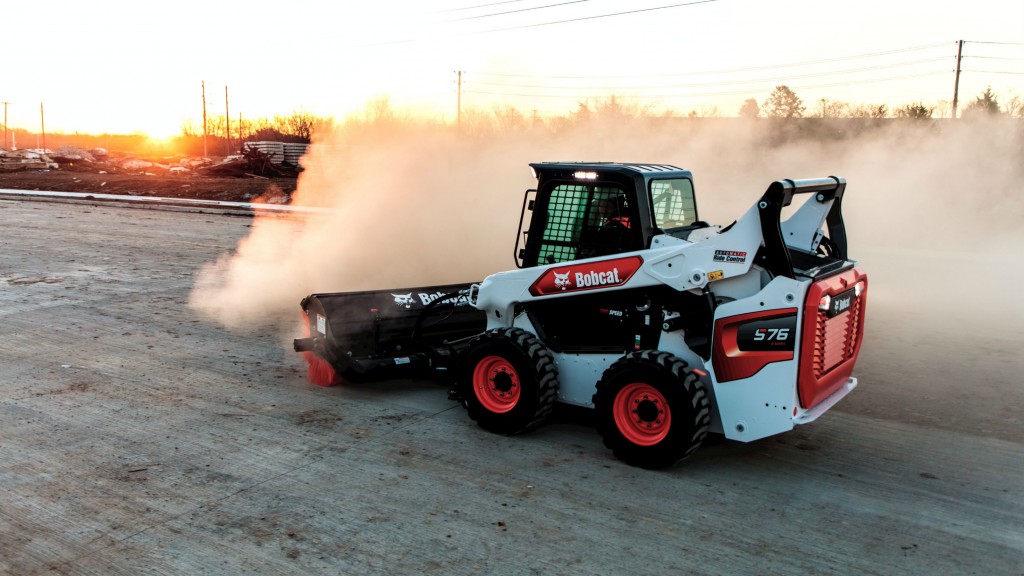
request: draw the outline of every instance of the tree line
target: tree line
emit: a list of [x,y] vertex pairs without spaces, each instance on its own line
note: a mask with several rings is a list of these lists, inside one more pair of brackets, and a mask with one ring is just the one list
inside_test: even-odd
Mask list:
[[[800,97],[791,89],[783,84],[776,87],[766,99],[759,104],[755,98],[747,99],[739,110],[739,116],[746,118],[796,118],[807,117],[830,118],[932,118],[941,106],[913,102],[891,109],[885,104],[862,104],[856,105],[836,100],[819,99],[809,111]],[[1018,96],[1012,96],[1002,107],[997,96],[989,86],[982,94],[969,101],[959,110],[959,116],[963,118],[1004,115],[1015,118],[1024,118],[1024,99]]]

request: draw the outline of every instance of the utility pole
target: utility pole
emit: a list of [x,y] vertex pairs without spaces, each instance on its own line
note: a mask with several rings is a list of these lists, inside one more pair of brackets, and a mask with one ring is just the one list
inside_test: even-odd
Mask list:
[[207,113],[206,109],[205,88],[205,81],[202,81],[202,85],[203,123],[203,153],[204,157],[208,156],[207,141]]
[[7,112],[8,106],[11,102],[3,101],[2,103],[4,106],[4,135],[3,148],[8,149],[8,127]]
[[962,50],[964,42],[963,40],[957,40],[958,49],[955,76],[954,91],[952,103],[952,118],[957,119],[958,91],[961,68]]
[[227,147],[227,155],[231,155],[231,151],[232,149],[231,144],[230,121],[230,117],[228,103],[228,87],[226,84],[225,89],[225,117],[226,125]]
[[42,138],[42,144],[41,148],[45,154],[46,145],[45,147],[45,121],[43,104],[41,101],[40,106],[41,132]]
[[462,76],[463,72],[461,70],[457,72],[457,128],[461,133],[461,96]]

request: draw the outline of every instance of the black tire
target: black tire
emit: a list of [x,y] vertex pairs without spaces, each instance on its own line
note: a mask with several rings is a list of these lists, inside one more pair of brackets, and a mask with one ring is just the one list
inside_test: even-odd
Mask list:
[[598,383],[594,397],[596,424],[606,446],[612,449],[616,457],[632,465],[651,469],[668,467],[687,457],[700,447],[706,435],[710,422],[710,407],[706,391],[697,374],[688,368],[686,362],[666,352],[648,350],[627,354],[607,369]]
[[552,354],[540,340],[530,333],[518,328],[501,328],[488,331],[473,340],[461,364],[457,381],[457,390],[471,418],[484,428],[495,433],[511,435],[525,432],[537,427],[551,414],[557,398],[558,384],[557,373]]

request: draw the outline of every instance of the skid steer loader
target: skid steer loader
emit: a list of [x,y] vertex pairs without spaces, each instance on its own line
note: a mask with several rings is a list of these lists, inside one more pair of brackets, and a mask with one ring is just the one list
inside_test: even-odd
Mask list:
[[[312,294],[301,301],[310,333],[293,344],[309,361],[309,378],[320,384],[401,377],[445,376],[454,382],[453,394],[482,428],[501,434],[523,433],[543,423],[558,402],[594,409],[597,428],[614,455],[630,464],[650,468],[668,467],[696,451],[710,431],[746,443],[813,421],[857,387],[852,371],[862,342],[868,281],[865,272],[849,257],[841,207],[846,181],[839,177],[775,181],[743,216],[723,228],[699,220],[691,172],[671,166],[615,163],[535,163],[537,188],[526,192],[514,255],[518,269],[493,274],[479,283],[350,293]],[[807,199],[783,222],[781,212],[801,194]]]

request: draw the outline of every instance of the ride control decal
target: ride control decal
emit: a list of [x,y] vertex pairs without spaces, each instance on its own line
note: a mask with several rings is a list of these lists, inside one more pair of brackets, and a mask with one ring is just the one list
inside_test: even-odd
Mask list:
[[563,267],[550,268],[530,286],[529,291],[533,296],[541,296],[625,285],[641,266],[644,260],[639,256],[628,257],[580,264],[568,263]]
[[717,262],[732,263],[744,263],[747,258],[747,252],[743,251],[715,250],[713,261]]

